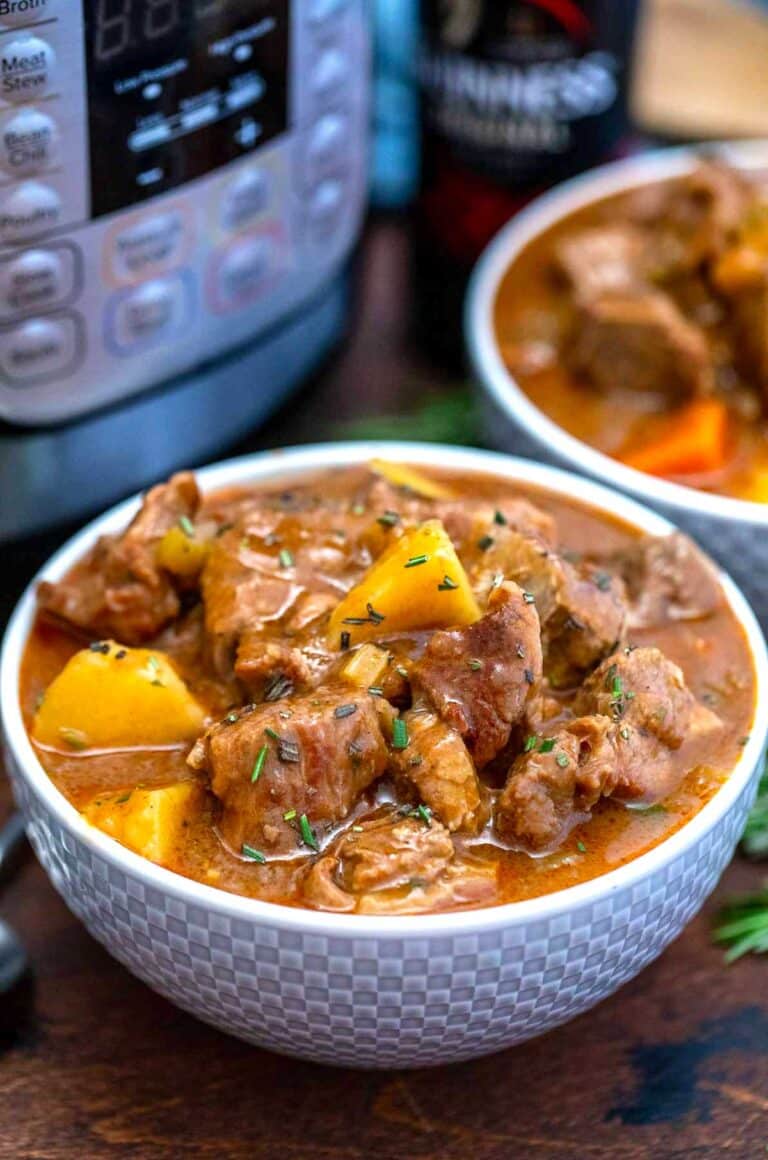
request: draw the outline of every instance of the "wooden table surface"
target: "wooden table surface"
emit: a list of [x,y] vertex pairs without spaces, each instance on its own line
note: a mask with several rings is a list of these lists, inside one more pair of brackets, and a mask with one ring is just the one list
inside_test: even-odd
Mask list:
[[[712,912],[728,894],[757,887],[764,871],[739,859],[729,869],[714,899],[661,959],[594,1011],[530,1044],[468,1064],[413,1072],[351,1072],[295,1062],[236,1042],[177,1011],[114,962],[67,911],[30,854],[1,892],[0,908],[27,944],[34,970],[33,982],[0,1006],[0,1157],[237,1158],[252,1160],[335,1158],[342,1160],[507,1160],[518,1157],[589,1158],[764,1157],[768,1140],[768,959],[748,958],[728,968],[708,937]],[[423,393],[451,382],[409,345],[406,239],[398,223],[379,222],[367,233],[354,338],[336,360],[258,439],[258,446],[327,436],[337,420],[411,404]],[[53,539],[3,550],[2,613]],[[10,809],[10,793],[3,783],[0,818]]]

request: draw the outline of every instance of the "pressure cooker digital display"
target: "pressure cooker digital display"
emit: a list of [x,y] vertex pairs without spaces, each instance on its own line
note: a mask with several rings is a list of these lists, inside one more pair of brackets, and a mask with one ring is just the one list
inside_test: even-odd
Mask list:
[[288,123],[289,0],[91,0],[86,5],[85,33],[88,76],[91,168],[91,215],[96,218],[148,199],[201,176],[256,149],[286,130]]

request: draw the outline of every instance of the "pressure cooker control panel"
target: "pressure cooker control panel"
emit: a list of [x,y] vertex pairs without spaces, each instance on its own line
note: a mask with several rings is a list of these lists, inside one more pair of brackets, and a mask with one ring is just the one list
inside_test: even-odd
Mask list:
[[0,0],[0,418],[23,423],[57,422],[165,381],[256,336],[311,298],[345,258],[359,229],[365,190],[368,65],[364,0]]

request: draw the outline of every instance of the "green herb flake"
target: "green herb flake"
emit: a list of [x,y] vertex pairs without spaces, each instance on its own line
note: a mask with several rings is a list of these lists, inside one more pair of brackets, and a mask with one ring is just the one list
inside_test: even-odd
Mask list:
[[569,764],[569,760],[568,756],[564,753],[558,753],[556,756],[556,761],[557,765],[561,768],[566,768]]
[[280,741],[280,736],[275,730],[270,727],[266,727],[264,730],[264,734],[272,740],[278,742]]
[[288,569],[294,566],[294,558],[291,552],[287,549],[282,549],[279,553],[279,562],[281,569]]
[[283,821],[289,822],[295,819],[297,815],[296,809],[290,809],[283,814]]
[[155,655],[150,655],[147,662],[149,667],[155,672],[159,671],[160,665],[158,659]]
[[525,604],[535,604],[535,595],[528,591],[523,591],[523,597]]
[[629,741],[630,737],[630,731],[628,727],[624,726],[620,731],[620,737],[625,741]]
[[583,854],[587,852],[587,848],[585,844],[581,839],[577,843],[577,850]]
[[400,517],[398,513],[390,510],[384,512],[381,516],[377,517],[377,521],[382,527],[389,528],[396,526],[400,521]]
[[350,647],[351,639],[351,634],[347,631],[342,631],[340,635],[340,651],[348,651]]
[[395,672],[402,678],[407,680],[409,676],[407,669],[402,666],[396,666]]
[[377,625],[381,623],[386,619],[385,615],[375,610],[369,601],[366,606],[369,622]]
[[499,526],[506,526],[508,522],[503,512],[496,510],[494,516],[494,523]]
[[123,794],[119,797],[115,799],[115,804],[122,804],[126,803],[130,800],[133,791],[129,789],[129,791]]
[[269,746],[265,744],[259,750],[251,775],[251,783],[257,782],[263,770],[269,751]]
[[528,736],[525,741],[524,746],[524,753],[528,753],[534,750],[538,742],[538,737],[534,734]]
[[425,804],[420,804],[416,809],[415,813],[419,818],[427,827],[431,827],[431,817],[432,811]]
[[365,505],[361,503],[357,503],[352,506],[350,510],[353,515],[360,516],[365,513]]
[[556,742],[554,738],[546,738],[541,741],[538,752],[542,754],[546,754],[551,752],[554,750]]
[[242,854],[247,860],[261,864],[265,864],[267,860],[265,856],[262,852],[243,842],[241,849]]
[[612,583],[612,579],[609,573],[598,571],[593,574],[593,580],[596,586],[600,591],[605,592],[609,591]]
[[357,705],[353,703],[337,706],[334,712],[334,717],[337,719],[342,719],[351,716],[357,712]]
[[305,845],[315,851],[319,851],[319,845],[315,834],[306,814],[302,814],[299,820],[300,830],[302,839]]
[[423,554],[411,558],[405,563],[404,568],[408,569],[426,564],[429,560],[429,555]]
[[184,515],[179,518],[178,523],[180,528],[189,539],[193,539],[195,536],[195,528],[193,523],[189,517]]
[[377,697],[383,697],[383,688],[376,686],[369,686],[367,692],[368,690],[369,695]]
[[477,541],[477,546],[480,551],[484,552],[490,549],[495,543],[494,537],[486,534]]
[[77,751],[81,751],[88,748],[88,741],[86,735],[81,731],[77,729],[65,727],[60,727],[58,732],[63,741],[72,749]]
[[446,574],[441,582],[438,586],[438,591],[456,591],[460,586],[450,577]]
[[480,659],[473,658],[468,661],[469,668],[473,671],[480,671],[483,667],[483,663]]
[[399,750],[403,750],[408,747],[409,741],[407,723],[401,716],[394,720],[392,728],[392,744],[394,749]]

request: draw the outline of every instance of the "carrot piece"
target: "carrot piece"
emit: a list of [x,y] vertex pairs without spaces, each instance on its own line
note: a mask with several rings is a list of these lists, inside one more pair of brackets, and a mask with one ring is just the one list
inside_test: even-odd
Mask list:
[[657,438],[645,445],[619,457],[623,463],[640,471],[657,476],[681,475],[714,471],[723,467],[726,461],[728,416],[726,405],[715,399],[696,400],[675,413],[665,431]]

